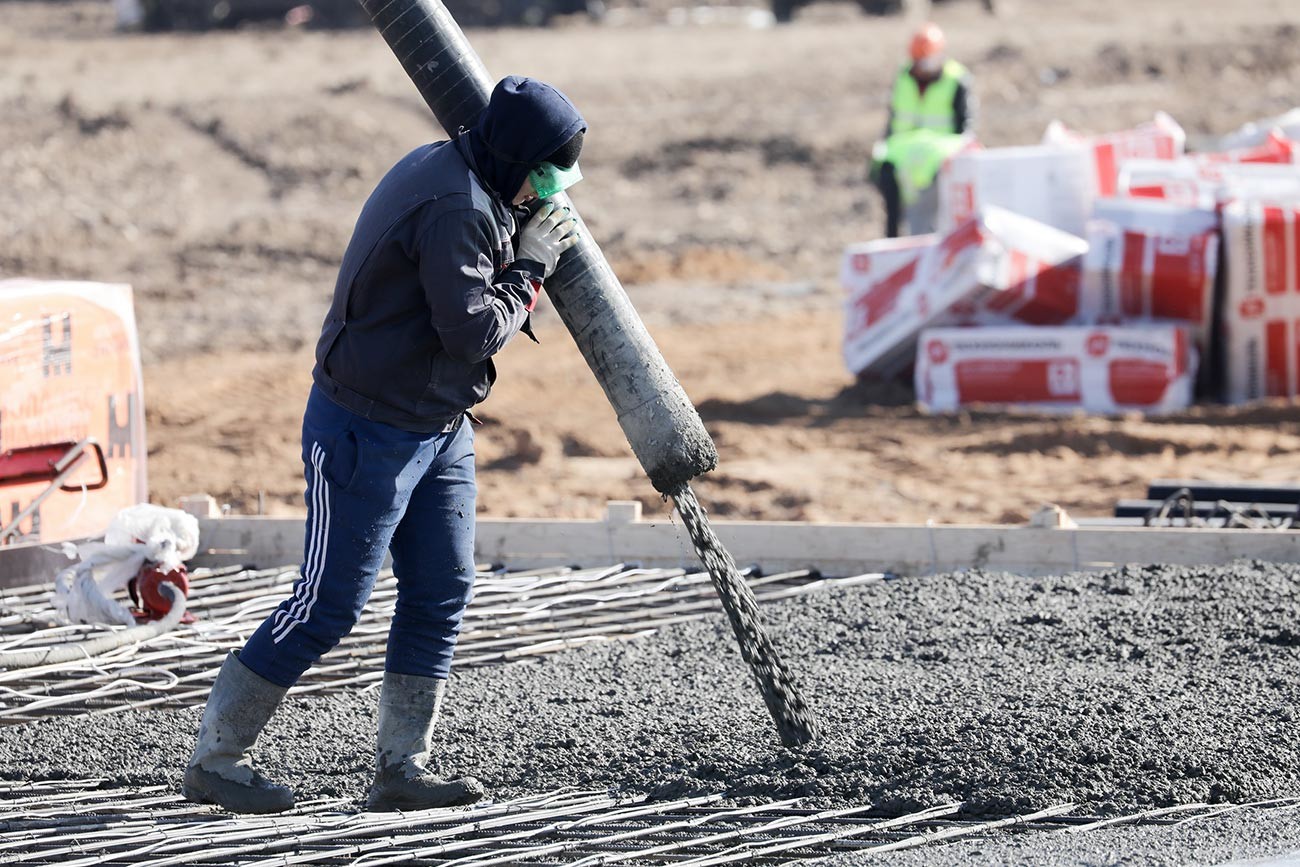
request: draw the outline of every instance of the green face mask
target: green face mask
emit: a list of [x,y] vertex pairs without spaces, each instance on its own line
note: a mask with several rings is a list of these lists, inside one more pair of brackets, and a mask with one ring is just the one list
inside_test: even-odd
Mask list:
[[566,169],[547,162],[543,162],[529,173],[533,188],[539,199],[545,199],[567,189],[575,184],[583,178],[580,168],[576,163],[573,167]]

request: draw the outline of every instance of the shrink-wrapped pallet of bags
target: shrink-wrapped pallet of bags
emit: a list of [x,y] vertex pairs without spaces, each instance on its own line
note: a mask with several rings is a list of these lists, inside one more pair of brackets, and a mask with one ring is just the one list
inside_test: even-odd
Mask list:
[[1176,205],[1199,208],[1213,208],[1232,198],[1247,195],[1300,194],[1300,144],[1275,129],[1260,143],[1240,149],[1194,154],[1175,160],[1132,159],[1124,162],[1119,174],[1116,194],[1123,197],[1161,199]]
[[1075,235],[1082,235],[1095,198],[1115,194],[1121,163],[1136,158],[1171,160],[1183,154],[1186,133],[1167,115],[1159,112],[1153,121],[1131,129],[1091,136],[1072,131],[1057,121],[1050,124],[1040,145],[983,149],[973,146],[950,157],[938,176],[939,231],[949,231],[987,206],[1001,207]]
[[1188,326],[1202,352],[1208,348],[1212,322],[1214,289],[1218,263],[1218,216],[1214,210],[1186,207],[1156,200],[1128,199],[1101,199],[1095,204],[1093,220],[1089,220],[1078,321],[1084,324],[1112,324],[1158,320],[1175,321]]
[[941,232],[949,232],[990,207],[999,207],[1077,236],[1082,235],[1094,196],[1092,157],[1087,148],[1077,144],[1064,145],[1004,147],[987,149],[969,148],[949,158],[937,176],[938,204],[937,228]]
[[1094,196],[1105,197],[1116,195],[1120,167],[1126,160],[1139,159],[1155,161],[1175,160],[1185,152],[1186,133],[1173,118],[1164,112],[1157,112],[1153,120],[1130,129],[1094,135],[1088,135],[1071,130],[1059,121],[1053,121],[1044,133],[1042,144],[1046,146],[1065,147],[1073,144],[1084,146],[1089,153]]
[[1245,123],[1233,132],[1221,137],[1217,142],[1216,149],[1222,151],[1242,150],[1256,147],[1275,135],[1280,135],[1300,142],[1300,108],[1294,108],[1282,114]]
[[1082,258],[1087,246],[1084,240],[1001,208],[990,207],[946,234],[857,244],[846,249],[840,274],[846,289],[843,353],[847,367],[853,374],[880,377],[896,376],[912,364],[917,337],[923,328],[938,325],[977,325],[1016,322],[1035,324],[1065,323],[1077,315]]
[[846,247],[841,258],[839,279],[848,299],[851,303],[871,290],[882,279],[908,264],[917,260],[925,251],[938,243],[942,236],[937,234],[924,234],[893,238],[888,238],[852,244]]
[[1221,342],[1225,368],[1224,399],[1231,404],[1273,397],[1295,397],[1300,394],[1300,198],[1278,201],[1244,197],[1227,203],[1222,210],[1225,268],[1225,291],[1221,323]]
[[1044,411],[1130,412],[1163,413],[1183,409],[1191,404],[1198,357],[1184,328],[1170,323],[1133,326],[992,327],[973,329],[927,328],[919,338],[914,375],[918,404],[927,411],[948,412],[975,405],[994,404]]

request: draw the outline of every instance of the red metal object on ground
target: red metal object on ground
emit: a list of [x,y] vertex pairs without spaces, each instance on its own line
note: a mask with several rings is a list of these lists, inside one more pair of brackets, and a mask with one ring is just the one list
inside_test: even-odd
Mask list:
[[70,442],[7,450],[0,454],[0,485],[27,483],[35,481],[49,481],[58,475],[55,466],[75,444]]
[[[183,565],[169,572],[164,572],[155,565],[149,564],[129,583],[128,588],[132,599],[139,608],[135,613],[137,621],[144,622],[159,620],[171,610],[171,601],[160,588],[163,583],[174,584],[187,598],[189,593],[188,574]],[[184,623],[193,623],[197,619],[187,611],[180,621]]]
[[[72,465],[67,461],[73,453],[83,450],[95,454],[100,466],[100,481],[84,485],[86,490],[97,490],[105,486],[108,480],[102,450],[93,442],[81,443],[69,441],[42,445],[15,448],[0,452],[0,486],[57,481],[65,469]],[[83,485],[64,485],[63,490],[78,491],[82,490]]]

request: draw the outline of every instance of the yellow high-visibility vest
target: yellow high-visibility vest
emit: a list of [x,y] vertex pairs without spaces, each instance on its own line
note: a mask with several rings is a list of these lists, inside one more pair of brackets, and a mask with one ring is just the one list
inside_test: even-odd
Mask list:
[[967,141],[965,136],[949,132],[938,132],[927,129],[916,129],[908,132],[891,135],[882,151],[882,161],[891,163],[895,169],[895,176],[902,202],[907,206],[916,201],[920,193],[931,186],[947,158],[961,148]]
[[922,129],[948,133],[960,132],[955,127],[954,99],[960,82],[968,73],[967,69],[956,60],[946,60],[940,77],[928,85],[923,93],[910,71],[910,64],[906,64],[901,68],[894,85],[891,103],[893,118],[890,131],[891,135]]

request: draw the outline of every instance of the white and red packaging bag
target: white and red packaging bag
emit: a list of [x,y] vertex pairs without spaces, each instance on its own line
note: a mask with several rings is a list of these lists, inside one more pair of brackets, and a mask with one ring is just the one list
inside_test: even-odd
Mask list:
[[1248,122],[1235,131],[1220,138],[1218,142],[1218,149],[1223,151],[1250,148],[1259,145],[1275,133],[1300,142],[1300,108],[1294,108],[1280,115]]
[[975,297],[953,303],[936,325],[976,326],[1017,324],[1044,325],[1064,324],[1077,319],[1080,302],[1083,262],[1087,247],[1086,240],[998,207],[987,207],[980,220],[974,222],[981,234],[984,258],[979,265],[978,278],[981,286],[989,290]]
[[1300,161],[1300,143],[1290,138],[1280,130],[1273,129],[1259,143],[1246,147],[1192,154],[1189,158],[1202,165],[1227,164],[1295,164]]
[[1276,202],[1300,202],[1300,165],[1290,164],[1232,164],[1218,167],[1220,182],[1216,192],[1218,205],[1222,206],[1231,201],[1255,199]]
[[[910,360],[910,346],[920,328],[930,320],[929,294],[925,292],[930,259],[943,240],[938,234],[931,234],[902,239],[885,239],[848,246],[842,258],[841,281],[846,291],[842,351],[847,368],[853,374],[892,377],[900,373]],[[948,299],[949,305],[959,299]]]
[[845,250],[841,273],[846,289],[843,353],[847,368],[856,375],[895,376],[912,363],[918,333],[927,326],[1020,322],[1036,324],[1064,323],[1077,315],[1085,240],[999,208],[991,207],[947,234],[855,244]]
[[1191,208],[1155,200],[1129,199],[1102,199],[1097,202],[1093,219],[1089,223],[1078,319],[1081,324],[1114,324],[1168,319],[1188,326],[1202,351],[1208,348],[1212,319],[1214,286],[1218,265],[1218,216],[1214,210]]
[[1083,411],[1105,413],[1140,411],[1154,414],[1182,410],[1192,403],[1197,354],[1184,327],[1170,324],[1123,326],[1010,327],[970,329],[928,328],[919,339],[915,370],[916,397],[923,410],[946,413],[977,404],[995,404],[1053,412]]
[[1275,134],[1256,148],[1238,151],[1197,154],[1174,160],[1128,160],[1121,167],[1116,194],[1123,197],[1160,199],[1188,207],[1212,208],[1232,198],[1260,196],[1274,198],[1300,196],[1300,144]]
[[1087,147],[1079,144],[1012,147],[964,150],[948,158],[937,177],[939,208],[936,224],[939,232],[948,232],[990,207],[1000,207],[1077,236],[1083,235],[1094,197],[1092,175],[1092,157]]
[[1128,160],[1123,163],[1118,177],[1116,196],[1129,198],[1159,200],[1190,208],[1211,209],[1215,207],[1221,182],[1219,172],[1206,172],[1203,166],[1188,158],[1176,160]]
[[1280,203],[1248,199],[1229,202],[1222,211],[1226,272],[1222,327],[1222,343],[1225,368],[1224,399],[1233,404],[1273,397],[1296,397],[1300,390],[1300,203]]
[[887,238],[851,244],[846,247],[841,258],[840,283],[849,298],[855,298],[867,291],[883,277],[889,275],[918,258],[926,250],[938,243],[942,236],[935,234],[925,234],[895,238]]
[[1157,112],[1152,121],[1130,129],[1094,135],[1086,135],[1070,129],[1059,121],[1051,122],[1044,133],[1042,144],[1048,146],[1083,145],[1090,153],[1094,195],[1104,197],[1115,195],[1122,162],[1133,159],[1158,160],[1173,160],[1184,154],[1186,139],[1185,131],[1171,116],[1163,112]]

